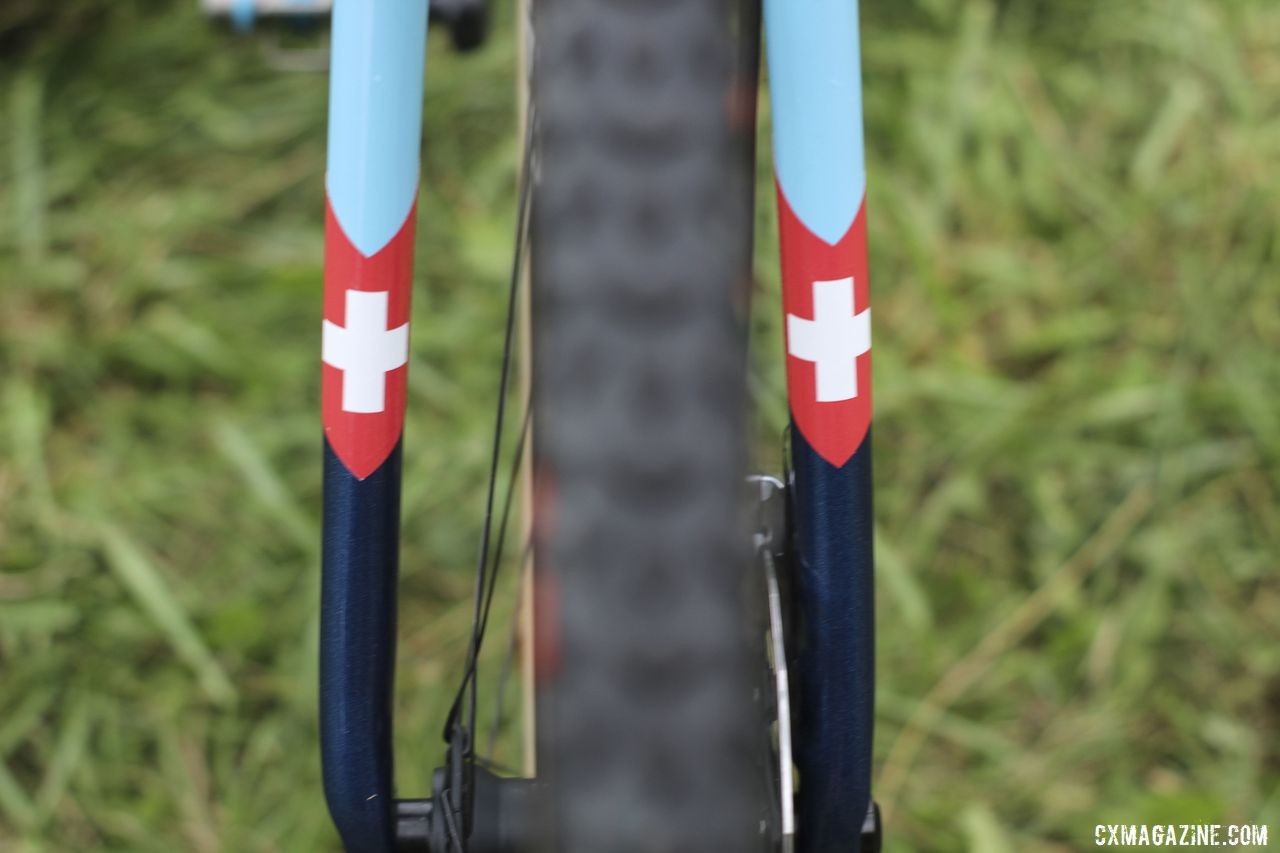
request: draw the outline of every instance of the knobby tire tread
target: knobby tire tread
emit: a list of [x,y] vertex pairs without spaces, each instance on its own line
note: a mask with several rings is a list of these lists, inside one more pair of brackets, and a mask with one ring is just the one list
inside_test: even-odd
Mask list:
[[746,420],[742,304],[749,276],[749,227],[733,110],[734,61],[733,4],[725,0],[538,0],[533,4],[536,177],[532,223],[534,427],[537,513],[538,775],[546,783],[548,848],[566,853],[747,851],[760,849],[760,714],[751,697],[761,653],[744,616],[749,558],[741,504]]

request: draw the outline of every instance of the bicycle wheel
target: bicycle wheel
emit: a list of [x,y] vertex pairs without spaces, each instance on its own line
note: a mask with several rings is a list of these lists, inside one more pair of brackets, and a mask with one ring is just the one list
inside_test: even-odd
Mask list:
[[752,697],[763,655],[757,623],[747,617],[753,580],[742,510],[746,401],[741,297],[750,276],[750,220],[740,123],[735,123],[735,6],[727,0],[538,0],[533,6],[533,101],[538,174],[532,221],[534,434],[537,548],[535,578],[538,777],[550,799],[543,811],[549,849],[566,852],[747,850],[764,847],[763,715]]

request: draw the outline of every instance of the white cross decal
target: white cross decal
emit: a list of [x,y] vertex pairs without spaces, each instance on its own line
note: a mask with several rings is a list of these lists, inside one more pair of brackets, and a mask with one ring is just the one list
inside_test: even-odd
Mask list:
[[322,361],[343,372],[342,410],[355,413],[376,413],[385,410],[386,373],[406,364],[408,359],[408,323],[388,330],[388,291],[375,292],[348,290],[346,294],[346,327],[339,326],[324,319],[322,331]]
[[837,280],[812,282],[814,320],[787,314],[788,351],[792,356],[815,364],[817,402],[833,402],[858,397],[856,359],[870,350],[870,309],[854,313],[854,281],[851,277]]

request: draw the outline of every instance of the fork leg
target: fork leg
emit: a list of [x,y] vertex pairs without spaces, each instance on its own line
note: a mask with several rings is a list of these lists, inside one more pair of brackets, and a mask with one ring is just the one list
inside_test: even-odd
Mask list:
[[405,408],[410,299],[427,21],[426,0],[338,0],[333,11],[327,192],[322,409],[324,428],[324,509],[321,622],[320,727],[326,799],[347,851],[392,851],[395,833],[391,703],[394,671],[402,428]]
[[858,850],[869,803],[874,684],[874,637],[872,533],[870,313],[868,289],[858,10],[854,0],[766,0],[765,8],[782,265],[793,475],[796,593],[804,619],[796,666],[799,684],[796,758],[800,780],[798,824],[799,849],[810,853]]

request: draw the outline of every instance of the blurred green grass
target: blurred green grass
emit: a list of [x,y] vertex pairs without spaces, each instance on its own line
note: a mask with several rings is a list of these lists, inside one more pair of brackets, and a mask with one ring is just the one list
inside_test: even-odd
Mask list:
[[[1280,279],[1280,7],[1271,0],[911,0],[863,0],[875,334],[877,523],[880,605],[878,791],[890,815],[889,850],[1072,850],[1090,846],[1095,822],[1280,822]],[[325,76],[273,69],[266,34],[242,39],[198,18],[194,2],[8,0],[0,10],[0,850],[254,851],[335,849],[319,789],[314,693],[319,481],[318,379]],[[482,54],[458,58],[437,35],[430,46],[407,444],[398,749],[401,789],[425,792],[470,619],[469,593],[497,365],[514,188],[511,4]],[[772,198],[762,189],[755,344],[760,460],[775,470],[783,403]],[[498,625],[513,604],[504,588]]]

